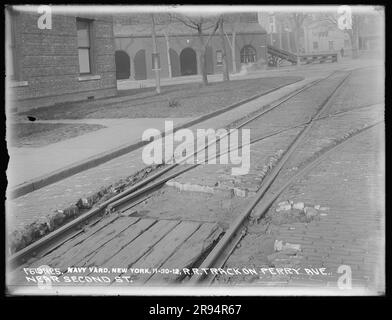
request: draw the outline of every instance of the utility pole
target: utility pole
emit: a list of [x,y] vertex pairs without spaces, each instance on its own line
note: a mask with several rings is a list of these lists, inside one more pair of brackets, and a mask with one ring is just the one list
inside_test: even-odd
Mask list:
[[160,77],[159,68],[160,68],[159,64],[159,60],[157,46],[156,40],[155,25],[155,21],[154,16],[155,15],[151,14],[152,24],[152,32],[153,52],[152,58],[153,64],[153,69],[155,73],[156,85],[156,91],[159,95],[161,91],[160,88]]

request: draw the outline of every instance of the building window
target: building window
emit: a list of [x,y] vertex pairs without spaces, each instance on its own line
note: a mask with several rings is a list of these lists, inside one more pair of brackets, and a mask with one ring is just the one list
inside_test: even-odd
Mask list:
[[17,56],[17,52],[15,44],[16,44],[15,23],[16,16],[15,12],[11,9],[6,9],[6,41],[7,45],[6,56],[6,75],[9,79],[14,80],[18,80]]
[[243,47],[240,52],[240,59],[241,63],[252,63],[256,62],[256,52],[255,48],[250,45],[247,45]]
[[223,55],[221,50],[217,50],[216,53],[216,58],[217,64],[218,66],[223,65]]
[[243,23],[257,23],[258,21],[257,13],[247,13],[240,16],[240,22]]
[[333,41],[329,41],[328,43],[329,47],[329,50],[334,50],[334,45]]
[[79,66],[79,70],[80,74],[90,74],[91,72],[91,21],[83,19],[77,19],[77,34],[78,48]]
[[318,50],[318,43],[319,42],[315,41],[313,43],[313,50]]

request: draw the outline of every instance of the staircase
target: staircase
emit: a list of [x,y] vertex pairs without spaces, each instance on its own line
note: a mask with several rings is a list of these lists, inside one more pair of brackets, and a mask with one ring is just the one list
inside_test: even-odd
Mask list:
[[285,60],[292,63],[292,64],[296,64],[297,62],[297,55],[288,51],[280,49],[276,47],[269,45],[267,45],[267,50],[268,64],[271,66],[276,66],[281,62],[279,61]]
[[[271,45],[267,45],[267,51],[268,65],[276,67],[280,64],[283,59],[293,64],[297,64],[297,54],[292,53],[288,51],[280,49]],[[303,54],[299,55],[299,59],[302,64],[322,63],[327,62],[337,62],[338,58],[338,54],[335,52],[323,52],[325,53]]]

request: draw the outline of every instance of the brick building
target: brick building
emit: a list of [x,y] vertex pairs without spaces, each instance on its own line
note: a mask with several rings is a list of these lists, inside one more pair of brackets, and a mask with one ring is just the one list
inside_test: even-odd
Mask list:
[[7,93],[11,108],[18,111],[70,101],[76,101],[117,95],[115,71],[113,27],[113,17],[104,15],[94,16],[83,14],[78,15],[62,12],[52,11],[50,19],[45,21],[45,28],[40,27],[38,21],[43,14],[34,9],[27,9],[23,7],[6,9],[6,54],[7,62],[6,67]]
[[[117,75],[117,79],[128,79],[141,80],[153,78],[154,74],[152,67],[152,31],[151,14],[129,14],[122,16],[116,16],[114,24]],[[201,48],[197,31],[174,19],[169,19],[164,15],[155,14],[156,26],[156,36],[157,46],[160,58],[161,76],[165,78],[197,74],[201,74],[199,54]],[[228,66],[230,72],[239,72],[242,65],[257,64],[264,64],[266,60],[266,32],[258,23],[257,14],[247,13],[230,15],[224,25],[226,51],[228,56]],[[206,50],[206,69],[208,74],[222,73],[222,45],[219,30],[211,38]],[[208,38],[211,28],[203,31],[204,42]]]
[[318,19],[313,19],[307,23],[304,29],[304,34],[303,38],[304,42],[304,49],[305,53],[333,52],[339,52],[343,49],[346,55],[351,55],[351,42],[348,34],[337,27],[333,25],[329,22],[321,22],[316,20]]

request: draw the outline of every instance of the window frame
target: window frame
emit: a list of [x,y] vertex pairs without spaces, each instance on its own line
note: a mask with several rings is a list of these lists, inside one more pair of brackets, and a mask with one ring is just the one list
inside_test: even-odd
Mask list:
[[[257,59],[257,50],[251,45],[245,45],[240,51],[240,63],[248,64],[249,63],[256,63]],[[253,50],[254,54],[249,54],[246,51],[245,49],[247,48],[251,48]],[[254,61],[249,61],[249,57],[252,57],[252,59],[250,59]],[[247,59],[244,58],[246,57]],[[246,53],[248,54],[244,54]]]
[[[216,50],[216,65],[219,66],[223,66],[223,51],[221,50]],[[218,58],[219,57],[219,53],[220,55],[220,62]]]
[[[79,46],[79,39],[77,34],[77,47],[78,55],[79,75],[81,76],[94,75],[93,50],[93,21],[94,20],[85,18],[77,17],[76,20],[76,27],[78,31],[78,22],[82,22],[87,23],[88,27],[88,36],[89,46]],[[80,69],[79,53],[79,49],[88,49],[88,56],[89,72],[81,72]]]
[[16,20],[18,12],[13,10],[10,6],[6,11],[6,37],[10,38],[5,40],[7,40],[6,50],[9,50],[9,56],[7,56],[12,60],[10,64],[8,60],[6,65],[11,65],[12,70],[11,74],[7,74],[7,66],[5,69],[6,76],[10,78],[7,79],[14,81],[19,81],[20,77],[18,61],[18,53],[16,49],[17,47],[16,42],[17,44],[16,29]]
[[336,50],[334,48],[334,41],[333,40],[329,40],[328,43],[328,47],[330,51]]

